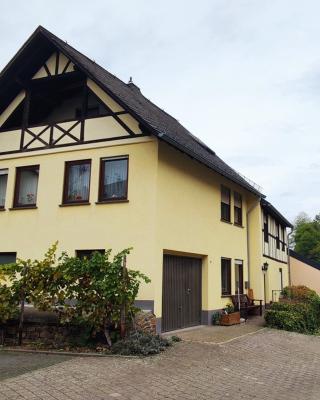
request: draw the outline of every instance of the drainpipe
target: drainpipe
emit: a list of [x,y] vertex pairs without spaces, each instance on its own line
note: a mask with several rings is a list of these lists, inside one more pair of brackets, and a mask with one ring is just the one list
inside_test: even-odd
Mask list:
[[291,232],[289,232],[288,237],[288,274],[289,286],[291,286],[291,271],[290,254],[289,242],[290,236],[291,236],[293,232],[293,228],[291,228]]
[[250,257],[249,240],[249,215],[255,207],[257,205],[253,205],[248,211],[247,209],[246,215],[247,233],[247,257],[248,275],[248,288],[251,288],[250,281]]

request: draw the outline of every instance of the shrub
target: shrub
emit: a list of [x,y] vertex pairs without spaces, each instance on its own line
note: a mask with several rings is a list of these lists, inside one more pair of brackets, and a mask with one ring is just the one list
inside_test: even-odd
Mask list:
[[154,335],[137,331],[137,332],[132,333],[126,338],[115,343],[111,349],[112,353],[122,355],[141,355],[145,356],[149,355],[158,354],[163,351],[168,347],[171,346],[173,341],[163,338],[159,335]]
[[304,286],[299,286],[295,287],[288,287],[283,290],[284,299],[288,300],[290,302],[281,302],[272,304],[270,309],[266,311],[265,318],[267,326],[280,329],[302,333],[313,334],[319,330],[320,326],[320,297],[312,290]]

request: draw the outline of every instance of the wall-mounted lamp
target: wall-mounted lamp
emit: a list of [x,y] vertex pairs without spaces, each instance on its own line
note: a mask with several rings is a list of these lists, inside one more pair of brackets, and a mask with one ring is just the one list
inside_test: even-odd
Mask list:
[[262,270],[263,272],[267,272],[268,270],[269,265],[266,261],[262,266]]

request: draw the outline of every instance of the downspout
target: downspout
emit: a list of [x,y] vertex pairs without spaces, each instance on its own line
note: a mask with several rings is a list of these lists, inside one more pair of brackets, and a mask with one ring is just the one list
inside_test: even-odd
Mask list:
[[246,214],[247,232],[247,259],[248,277],[248,288],[251,288],[250,281],[250,257],[249,234],[249,215],[255,207],[257,205],[253,205],[249,210],[247,210]]
[[291,236],[293,232],[293,228],[291,228],[291,233],[290,231],[287,237],[288,237],[288,274],[289,286],[291,286],[291,270],[290,253],[289,242],[290,236]]

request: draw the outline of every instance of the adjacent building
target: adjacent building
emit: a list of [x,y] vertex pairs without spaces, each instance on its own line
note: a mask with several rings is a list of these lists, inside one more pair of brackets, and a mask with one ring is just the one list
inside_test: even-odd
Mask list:
[[301,285],[306,286],[315,291],[320,295],[320,263],[303,256],[296,252],[290,249],[290,269],[291,281],[292,285],[298,286]]
[[147,99],[132,81],[126,84],[44,28],[39,27],[0,74],[0,222],[1,226],[0,263],[22,258],[39,258],[54,241],[59,240],[59,250],[80,256],[111,248],[116,252],[128,247],[134,247],[127,264],[144,272],[152,279],[151,284],[142,286],[137,303],[141,308],[153,310],[157,317],[159,332],[210,322],[213,311],[224,307],[232,294],[253,289],[254,297],[270,302],[275,291],[288,284],[288,249],[286,228],[292,225],[266,199],[259,189],[229,166],[212,150],[182,126],[178,121]]

